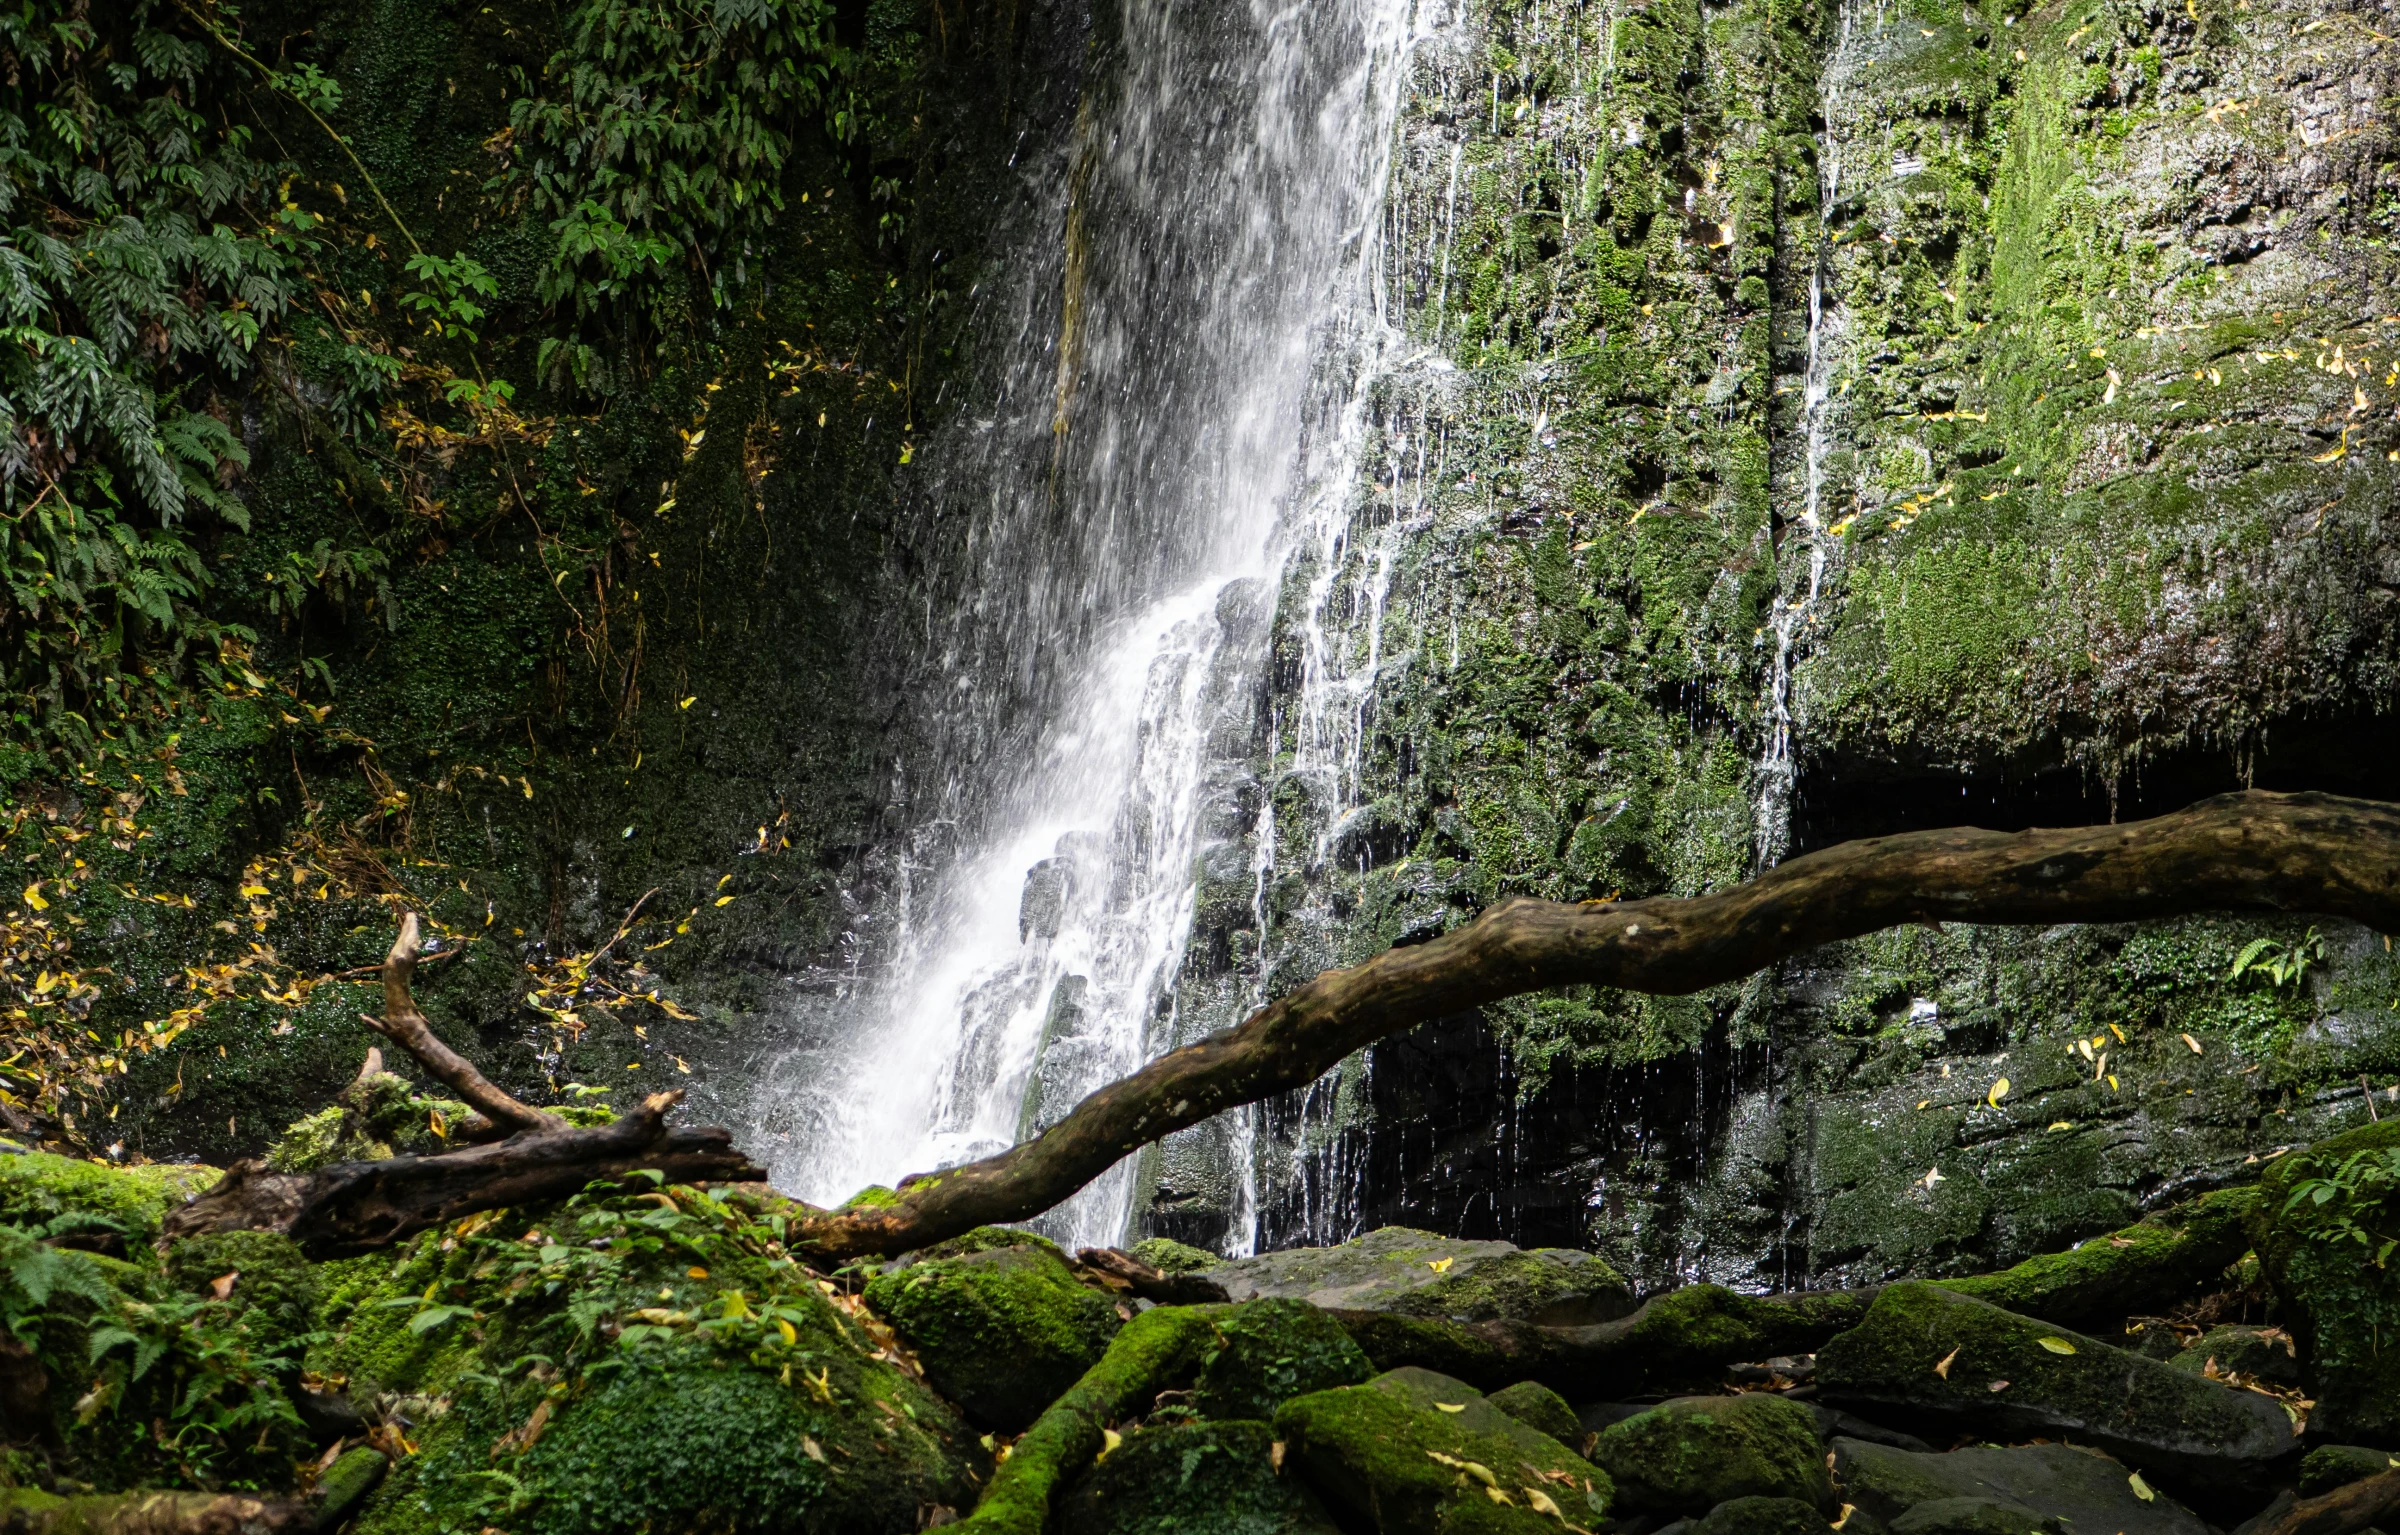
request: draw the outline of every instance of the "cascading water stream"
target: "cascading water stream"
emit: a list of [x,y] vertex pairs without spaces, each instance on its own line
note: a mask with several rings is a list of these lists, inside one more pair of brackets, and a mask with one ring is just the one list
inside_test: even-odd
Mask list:
[[[1254,696],[1267,578],[1279,564],[1283,515],[1305,478],[1347,474],[1320,452],[1302,471],[1304,426],[1350,390],[1356,351],[1328,343],[1374,256],[1386,158],[1417,0],[1301,0],[1202,7],[1128,0],[1106,78],[1087,96],[1063,218],[1063,251],[1029,262],[1011,291],[985,299],[999,356],[990,416],[970,419],[925,450],[951,543],[963,549],[943,601],[927,594],[914,742],[937,755],[919,826],[936,851],[911,866],[887,956],[761,1084],[759,1114],[780,1183],[815,1202],[1003,1150],[1165,1046],[1193,903],[1193,867],[1211,734]],[[1123,1166],[1045,1221],[1068,1242],[1121,1241],[1132,1216],[1133,1180]]]

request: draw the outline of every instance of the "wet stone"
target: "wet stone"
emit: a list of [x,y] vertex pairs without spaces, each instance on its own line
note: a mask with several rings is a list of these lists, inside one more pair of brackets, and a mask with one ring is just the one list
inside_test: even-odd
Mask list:
[[2360,1480],[2400,1467],[2400,1456],[2386,1450],[2350,1445],[2324,1445],[2311,1450],[2304,1456],[2299,1469],[2298,1490],[2303,1497],[2315,1497]]
[[1556,1392],[1537,1382],[1524,1381],[1492,1393],[1487,1399],[1493,1407],[1572,1448],[1581,1446],[1587,1434],[1573,1410]]
[[[2072,1531],[2100,1530],[2125,1535],[2208,1535],[2208,1525],[2163,1491],[2145,1501],[2134,1488],[2129,1467],[2097,1451],[2060,1444],[2013,1447],[1977,1446],[1944,1453],[1916,1452],[1839,1437],[1830,1445],[1838,1497],[1893,1530],[1920,1507],[1970,1501],[2025,1511],[2039,1519],[2063,1519]],[[1937,1507],[1926,1518],[1948,1517],[1950,1511]]]
[[1236,1301],[1272,1296],[1304,1299],[1321,1307],[1384,1311],[1413,1316],[1470,1321],[1509,1319],[1552,1325],[1582,1325],[1617,1319],[1632,1311],[1631,1291],[1616,1270],[1594,1255],[1566,1249],[1520,1249],[1506,1242],[1457,1240],[1400,1227],[1387,1227],[1338,1246],[1291,1250],[1218,1265],[1208,1271]]

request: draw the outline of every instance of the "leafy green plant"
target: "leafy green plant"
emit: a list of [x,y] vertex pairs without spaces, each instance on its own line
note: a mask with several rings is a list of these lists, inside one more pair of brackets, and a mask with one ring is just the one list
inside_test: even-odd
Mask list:
[[2267,976],[2276,988],[2296,987],[2312,965],[2323,960],[2325,953],[2324,939],[2315,927],[2311,927],[2303,937],[2289,944],[2270,938],[2254,939],[2239,952],[2226,978],[2234,982],[2250,972]]
[[2356,1151],[2329,1173],[2299,1180],[2283,1205],[2282,1216],[2312,1238],[2339,1246],[2356,1244],[2382,1269],[2400,1246],[2400,1146]]

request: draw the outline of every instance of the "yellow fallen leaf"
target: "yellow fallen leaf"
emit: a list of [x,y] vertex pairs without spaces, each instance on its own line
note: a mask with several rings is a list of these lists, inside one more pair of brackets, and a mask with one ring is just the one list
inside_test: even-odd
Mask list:
[[2052,1131],[2064,1130],[2072,1128],[2072,1122],[2068,1121],[2059,1121],[2051,1123],[2047,1128]]
[[1840,1516],[1832,1522],[1830,1528],[1837,1531],[1845,1529],[1847,1522],[1856,1511],[1855,1505],[1844,1503],[1840,1511]]
[[819,1444],[812,1437],[804,1436],[801,1443],[802,1452],[813,1460],[823,1464],[826,1460],[825,1453]]
[[1932,1169],[1918,1182],[1929,1191],[1933,1189],[1944,1180],[1937,1167]]
[[1435,1402],[1436,1409],[1449,1413],[1462,1413],[1465,1409],[1465,1404],[1454,1404]]
[[1564,1515],[1554,1500],[1539,1488],[1529,1488],[1525,1490],[1526,1503],[1535,1511],[1550,1517],[1564,1519]]
[[2038,1342],[2041,1347],[2053,1353],[2063,1355],[2074,1355],[2077,1351],[2073,1344],[2066,1339],[2052,1336],[2040,1338]]
[[693,1266],[687,1269],[687,1276],[697,1280],[706,1280],[709,1276],[709,1272],[705,1267]]
[[715,900],[714,905],[720,907],[732,903],[737,897],[729,895],[719,897]]
[[2113,1093],[2119,1090],[2119,1082],[2117,1076],[2113,1074],[2110,1074],[2105,1078]]
[[240,887],[239,894],[245,897],[264,897],[271,893],[269,889],[262,885],[252,884]]
[[792,1324],[787,1320],[778,1318],[776,1323],[777,1329],[782,1339],[787,1346],[796,1346],[797,1340],[797,1333]]
[[1921,1111],[1928,1107],[1931,1100],[1921,1100],[1917,1103],[1916,1108]]
[[1997,1107],[2001,1099],[2005,1097],[2010,1089],[2009,1079],[2002,1077],[1995,1082],[1987,1095],[1987,1102],[1992,1106]]
[[1122,1444],[1122,1435],[1114,1429],[1103,1429],[1103,1445],[1095,1461],[1103,1460]]
[[1495,1485],[1485,1487],[1486,1496],[1492,1501],[1499,1504],[1514,1506],[1513,1500],[1509,1494]]
[[1454,1263],[1454,1258],[1447,1257],[1435,1260],[1428,1260],[1427,1267],[1436,1274],[1446,1273]]
[[679,710],[688,710],[696,701],[696,695],[683,697],[678,703]]
[[1496,1488],[1498,1484],[1495,1476],[1486,1466],[1470,1461],[1462,1461],[1459,1468],[1468,1475],[1490,1488]]
[[2180,1038],[2195,1055],[2204,1054],[2203,1046],[2189,1032],[2180,1034]]
[[40,894],[40,885],[38,881],[27,886],[23,892],[23,900],[36,911],[47,910],[49,903]]
[[2137,1498],[2146,1503],[2156,1501],[2157,1494],[2145,1481],[2137,1470],[2129,1475],[2129,1487]]
[[1955,1347],[1933,1366],[1934,1373],[1946,1380],[1951,1366],[1961,1349]]

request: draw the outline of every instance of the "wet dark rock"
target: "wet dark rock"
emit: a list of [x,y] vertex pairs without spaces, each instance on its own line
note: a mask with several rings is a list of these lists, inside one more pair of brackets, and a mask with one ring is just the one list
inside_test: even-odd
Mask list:
[[1050,1245],[1014,1232],[974,1233],[951,1247],[1005,1238],[1012,1242],[921,1261],[871,1280],[864,1297],[916,1354],[928,1382],[982,1428],[1011,1433],[1023,1429],[1100,1358],[1122,1321],[1112,1299],[1079,1283],[1061,1255]]
[[1898,1409],[1998,1437],[2058,1437],[2100,1447],[2176,1488],[2238,1498],[2262,1486],[2268,1466],[2297,1452],[2290,1419],[2274,1399],[2222,1385],[2152,1359],[1920,1282],[1884,1289],[1860,1326],[1831,1340],[1819,1353],[1819,1384],[1828,1402],[1886,1414]]
[[2253,1377],[2268,1384],[2297,1387],[2301,1382],[2301,1369],[2289,1335],[2280,1329],[2239,1326],[2225,1326],[2213,1329],[2169,1361],[2176,1368],[2204,1374],[2213,1360],[2219,1374],[2236,1374]]
[[1335,1527],[1303,1482],[1280,1474],[1272,1459],[1273,1429],[1267,1422],[1236,1420],[1149,1428],[1130,1435],[1087,1473],[1061,1503],[1057,1523],[1062,1535],[1336,1535]]
[[1555,1392],[1537,1382],[1524,1381],[1492,1393],[1487,1399],[1495,1408],[1572,1448],[1580,1448],[1587,1433],[1573,1409]]
[[2298,1490],[2301,1496],[2314,1497],[2400,1466],[2400,1458],[2387,1450],[2348,1445],[2322,1445],[2307,1452],[2299,1467]]
[[2208,1525],[2162,1491],[2147,1501],[2134,1489],[2128,1467],[2098,1451],[2060,1444],[2015,1447],[1977,1446],[1942,1454],[1906,1451],[1846,1438],[1832,1441],[1833,1475],[1840,1499],[1897,1531],[1901,1519],[1921,1507],[1970,1499],[2027,1511],[2040,1518],[2064,1519],[2072,1531],[2104,1531],[2124,1535],[2208,1535]]
[[1788,1498],[1751,1496],[1727,1500],[1687,1525],[1687,1535],[1823,1535],[1830,1528],[1825,1515],[1806,1501]]
[[1945,1498],[1921,1503],[1890,1525],[1893,1535],[2066,1535],[2066,1524],[2055,1516],[2047,1516],[2014,1501],[1983,1498]]
[[1263,1297],[1293,1297],[1316,1305],[1466,1321],[1509,1319],[1556,1325],[1580,1325],[1617,1319],[1633,1310],[1632,1296],[1623,1278],[1604,1261],[1590,1254],[1562,1249],[1521,1250],[1505,1242],[1456,1240],[1402,1227],[1386,1227],[1335,1247],[1294,1249],[1219,1265],[1208,1272],[1237,1301]]
[[1297,1471],[1343,1525],[1385,1535],[1557,1535],[1560,1521],[1595,1528],[1607,1515],[1615,1494],[1609,1477],[1558,1442],[1502,1412],[1466,1383],[1423,1370],[1403,1368],[1367,1384],[1298,1397],[1278,1410],[1274,1426],[1287,1445],[1286,1471]]
[[1816,1417],[1808,1407],[1768,1393],[1733,1396],[1678,1398],[1615,1424],[1601,1432],[1591,1457],[1610,1473],[1628,1510],[1666,1514],[1699,1514],[1733,1498],[1797,1499],[1821,1510],[1830,1504],[1832,1494]]

